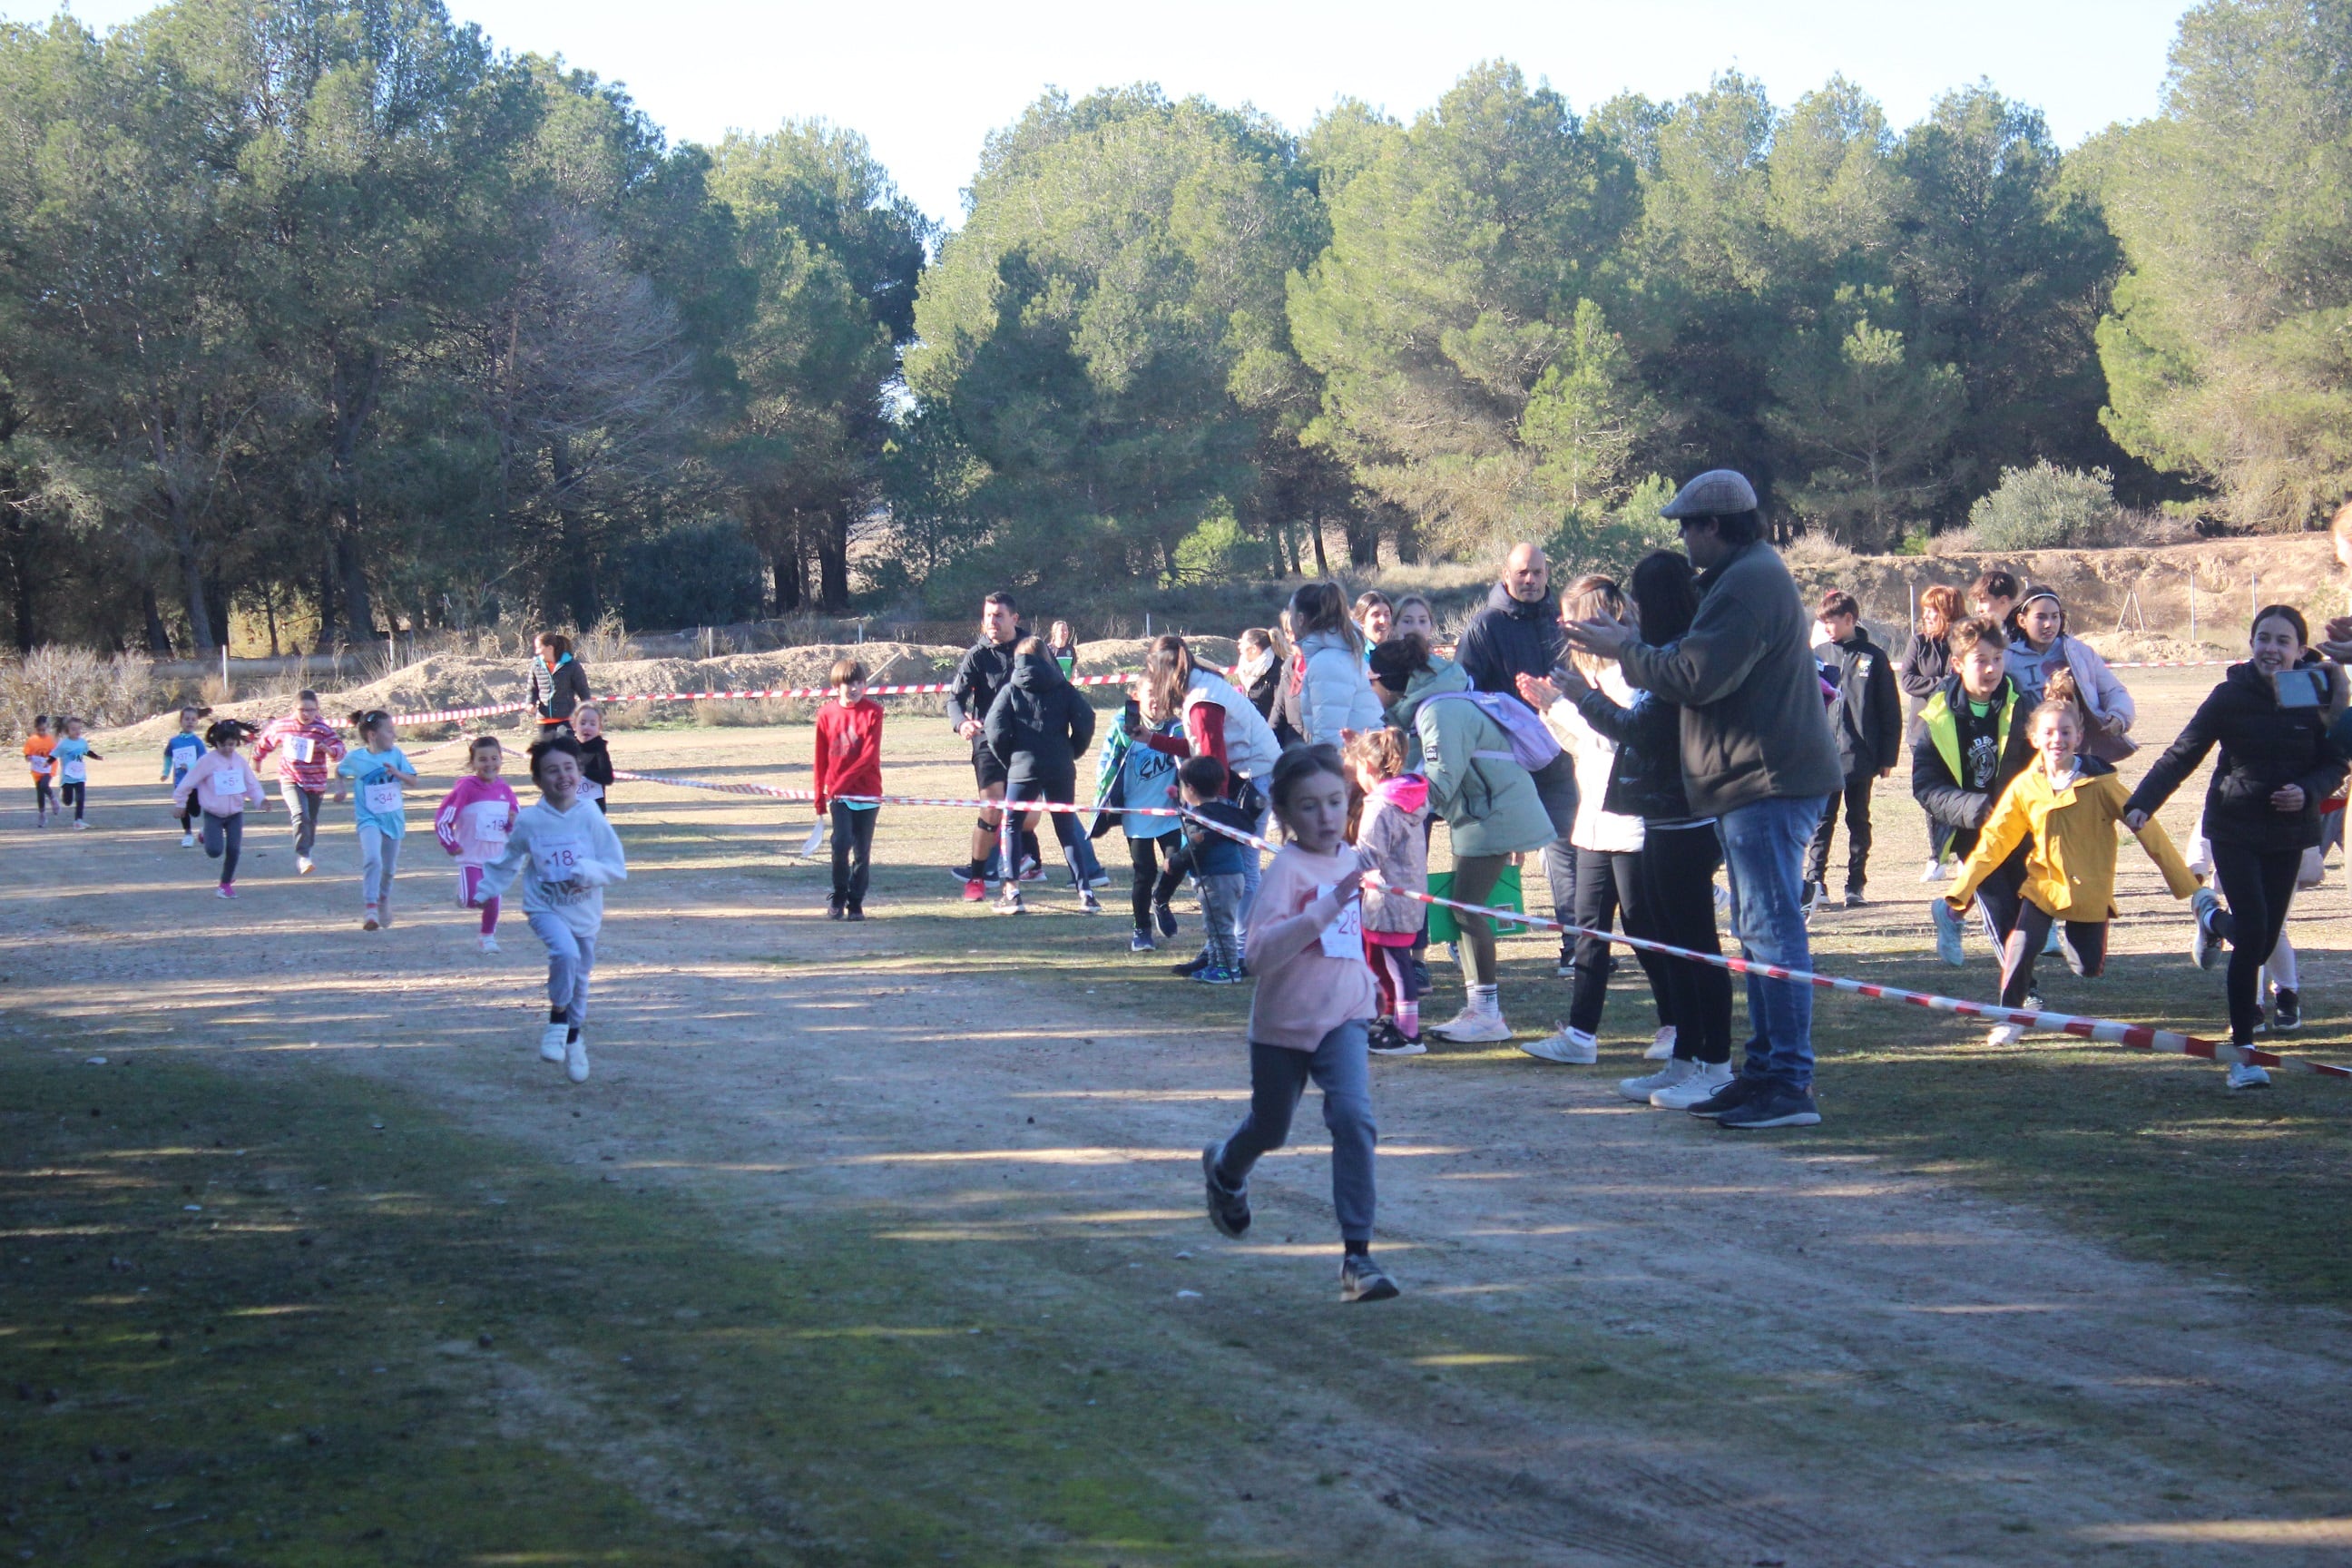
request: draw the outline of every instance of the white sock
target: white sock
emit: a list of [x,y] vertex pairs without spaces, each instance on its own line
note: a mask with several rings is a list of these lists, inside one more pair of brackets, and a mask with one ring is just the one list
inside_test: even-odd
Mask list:
[[1468,1000],[1471,1007],[1480,1014],[1499,1014],[1499,984],[1474,984],[1467,986]]

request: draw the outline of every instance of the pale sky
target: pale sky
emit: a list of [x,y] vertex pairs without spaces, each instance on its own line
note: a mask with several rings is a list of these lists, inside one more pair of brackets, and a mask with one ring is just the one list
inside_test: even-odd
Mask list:
[[[1711,75],[1734,67],[1761,80],[1782,105],[1841,71],[1876,97],[1899,128],[1921,117],[1939,92],[1980,79],[2042,111],[2061,145],[2156,110],[2181,0],[1788,0],[1769,4],[1676,0],[1350,0],[1034,3],[761,4],[733,0],[450,0],[452,11],[513,51],[551,53],[625,86],[674,140],[713,141],[731,128],[764,132],[789,118],[824,118],[863,132],[906,192],[933,216],[955,223],[984,137],[1053,85],[1078,96],[1097,88],[1153,79],[1172,96],[1254,104],[1299,131],[1340,96],[1360,97],[1403,119],[1430,105],[1470,65],[1499,56],[1563,91],[1579,112],[1625,89],[1668,100],[1705,87]],[[75,0],[70,9],[100,29],[149,9],[141,0]],[[55,8],[48,4],[0,0],[0,16],[37,20]]]

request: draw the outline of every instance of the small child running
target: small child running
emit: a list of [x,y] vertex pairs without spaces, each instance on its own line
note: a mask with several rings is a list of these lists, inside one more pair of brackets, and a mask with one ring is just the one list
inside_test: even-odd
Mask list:
[[505,848],[485,871],[476,891],[484,900],[499,898],[520,876],[526,921],[548,951],[550,1013],[540,1044],[542,1059],[562,1063],[572,1082],[584,1082],[591,1071],[583,1032],[604,907],[604,887],[626,879],[625,858],[619,839],[605,816],[581,797],[580,745],[568,735],[536,741],[529,749],[530,773],[542,800],[520,811]]
[[61,814],[68,804],[72,806],[74,828],[86,830],[89,825],[84,816],[88,785],[87,762],[105,760],[92,749],[84,735],[85,722],[78,716],[65,716],[60,721],[63,733],[54,743],[52,761],[58,781],[58,811]]
[[839,795],[878,795],[881,792],[880,749],[885,710],[865,694],[866,668],[856,658],[843,658],[831,666],[829,682],[835,695],[815,716],[813,768],[815,814],[822,822],[830,815],[832,839],[832,888],[826,907],[829,920],[864,921],[863,902],[870,882],[872,843],[879,808],[874,802],[844,802]]
[[55,766],[53,756],[55,741],[48,715],[36,715],[33,721],[33,732],[23,744],[23,753],[30,772],[37,806],[37,827],[45,829],[55,805],[53,784]]
[[1365,951],[1379,993],[1381,1012],[1371,1026],[1369,1048],[1375,1054],[1397,1056],[1424,1054],[1426,1047],[1419,1039],[1419,991],[1411,962],[1411,949],[1425,925],[1426,906],[1409,894],[1426,891],[1428,786],[1424,777],[1406,771],[1406,751],[1401,733],[1386,728],[1357,733],[1348,743],[1343,754],[1363,799],[1354,840],[1361,856],[1379,875],[1378,884],[1368,883],[1362,895]]
[[205,734],[209,748],[174,784],[173,802],[183,809],[194,802],[202,811],[202,840],[206,856],[223,861],[217,897],[236,899],[235,879],[241,851],[246,806],[266,806],[268,798],[253,766],[238,749],[255,733],[253,726],[231,718],[213,722]]
[[499,898],[481,899],[478,889],[488,866],[504,851],[520,808],[514,792],[500,776],[504,751],[496,737],[482,734],[469,743],[467,772],[440,804],[435,817],[436,837],[446,852],[457,858],[459,867],[458,902],[462,909],[480,909],[479,947],[485,954],[499,952],[495,933],[501,910]]
[[607,744],[602,734],[601,709],[593,703],[582,703],[572,715],[572,731],[582,752],[582,797],[593,801],[600,812],[608,812],[607,795],[615,776]]
[[[1975,890],[2021,843],[2029,843],[2019,918],[2002,952],[2000,1004],[2019,1008],[2034,987],[2034,963],[2056,924],[2063,922],[2069,965],[2077,975],[2095,979],[2105,969],[2108,922],[2116,913],[2113,894],[2116,858],[2116,826],[2123,821],[2129,792],[2109,763],[2078,753],[2083,726],[2073,704],[2062,699],[2042,701],[2028,721],[2039,764],[2020,772],[1998,799],[1945,899],[1954,910],[1965,909]],[[2161,826],[2151,818],[2136,835],[2177,899],[2189,899],[2199,886]],[[1988,1044],[2013,1045],[2027,1033],[2024,1026],[2006,1022],[1991,1028]]]
[[355,823],[362,860],[363,930],[371,931],[392,925],[392,897],[400,847],[405,832],[404,784],[415,784],[419,776],[404,752],[394,744],[395,724],[392,715],[378,709],[352,713],[350,721],[358,732],[362,749],[346,753],[336,765],[336,774],[355,783]]
[[[174,788],[206,751],[205,742],[197,731],[198,723],[212,711],[207,707],[185,706],[179,712],[180,731],[167,740],[163,748],[162,781]],[[179,807],[179,818],[183,830],[182,847],[192,847],[196,845],[195,818],[200,808],[192,797]]]
[[1179,845],[1177,819],[1173,816],[1150,814],[1150,808],[1164,808],[1171,803],[1179,758],[1149,744],[1144,737],[1174,733],[1176,727],[1160,710],[1151,683],[1139,680],[1118,725],[1108,726],[1097,769],[1098,816],[1090,837],[1102,837],[1116,820],[1131,853],[1130,904],[1133,924],[1129,952],[1145,952],[1156,950],[1155,927],[1159,937],[1173,938],[1180,928],[1170,905],[1155,900],[1161,854],[1174,852]]
[[1181,798],[1191,816],[1184,819],[1183,843],[1169,853],[1153,891],[1154,909],[1166,909],[1185,875],[1198,878],[1203,919],[1207,963],[1196,971],[1183,969],[1197,982],[1213,984],[1240,984],[1246,976],[1240,910],[1245,889],[1247,857],[1255,852],[1242,842],[1202,826],[1193,817],[1255,835],[1256,821],[1224,795],[1230,781],[1223,763],[1202,753],[1185,759],[1176,771]]
[[1332,1190],[1343,1243],[1339,1289],[1343,1302],[1394,1298],[1400,1290],[1368,1252],[1375,1212],[1374,1152],[1378,1135],[1370,1099],[1366,1029],[1375,1001],[1372,977],[1364,961],[1359,900],[1367,867],[1343,838],[1349,795],[1339,753],[1328,743],[1290,747],[1271,772],[1270,804],[1291,840],[1266,868],[1250,921],[1248,947],[1260,973],[1249,1025],[1252,1094],[1250,1110],[1227,1139],[1203,1148],[1202,1163],[1210,1222],[1221,1234],[1239,1239],[1251,1226],[1248,1176],[1260,1156],[1283,1145],[1309,1079],[1323,1091],[1324,1120],[1332,1135]]

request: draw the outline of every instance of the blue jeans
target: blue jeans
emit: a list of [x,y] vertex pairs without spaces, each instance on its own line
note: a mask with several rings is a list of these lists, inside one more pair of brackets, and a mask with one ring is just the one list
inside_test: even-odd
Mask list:
[[[1768,798],[1722,814],[1717,818],[1743,956],[1750,961],[1810,971],[1810,947],[1801,903],[1804,856],[1823,813],[1823,797]],[[1772,979],[1752,973],[1746,980],[1751,1030],[1742,1076],[1770,1080],[1801,1091],[1809,1091],[1814,1065],[1811,1038],[1812,987],[1806,983]]]

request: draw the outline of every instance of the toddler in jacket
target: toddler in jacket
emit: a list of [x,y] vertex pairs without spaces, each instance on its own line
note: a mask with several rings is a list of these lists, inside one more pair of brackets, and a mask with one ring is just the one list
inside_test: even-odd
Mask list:
[[1343,1245],[1339,1290],[1344,1302],[1394,1298],[1399,1288],[1369,1255],[1375,1207],[1373,1161],[1377,1131],[1370,1101],[1366,1029],[1375,1004],[1373,981],[1363,960],[1360,899],[1367,868],[1344,837],[1349,790],[1338,749],[1319,744],[1289,748],[1273,770],[1269,797],[1290,841],[1266,868],[1248,926],[1248,947],[1258,978],[1248,1026],[1252,1087],[1250,1110],[1232,1133],[1202,1152],[1207,1205],[1213,1226],[1230,1238],[1244,1236],[1253,1221],[1247,1183],[1257,1160],[1286,1142],[1296,1110],[1310,1079],[1321,1089],[1332,1145],[1333,1194]]
[[527,921],[548,952],[550,1013],[540,1042],[542,1059],[563,1064],[572,1083],[584,1082],[591,1070],[582,1032],[603,912],[604,887],[626,879],[625,858],[607,816],[582,795],[581,746],[568,734],[540,739],[529,750],[530,772],[542,799],[520,812],[503,851],[487,868],[476,889],[483,900],[498,898],[520,877]]
[[1427,906],[1410,895],[1426,891],[1428,800],[1427,780],[1406,771],[1404,742],[1397,731],[1383,728],[1357,734],[1349,742],[1343,756],[1363,800],[1354,838],[1360,854],[1377,876],[1366,883],[1363,893],[1364,951],[1378,990],[1381,1011],[1370,1030],[1369,1050],[1381,1055],[1418,1055],[1427,1048],[1419,1039],[1419,991],[1411,960],[1412,947],[1425,926]]
[[495,934],[501,909],[498,897],[481,898],[478,889],[489,864],[502,855],[521,807],[515,795],[501,776],[503,747],[494,736],[477,737],[468,747],[467,770],[437,807],[435,817],[436,838],[458,865],[458,906],[480,910],[479,947],[485,954],[499,952]]
[[[2019,919],[2002,949],[2000,1003],[2017,1008],[2034,986],[2034,961],[2055,926],[2063,923],[2069,965],[2079,976],[2096,977],[2105,968],[2108,922],[2115,915],[2116,826],[2124,820],[2129,793],[2108,762],[2078,754],[2084,731],[2074,705],[2063,699],[2041,702],[2028,721],[2038,763],[2020,772],[1997,800],[1946,900],[1954,910],[1965,909],[1976,888],[2023,842],[2029,845]],[[2189,899],[2199,885],[2160,825],[2150,818],[2136,835],[2177,899]],[[2007,1046],[2021,1038],[2027,1026],[2007,1021],[1991,1028],[1988,1043]]]

